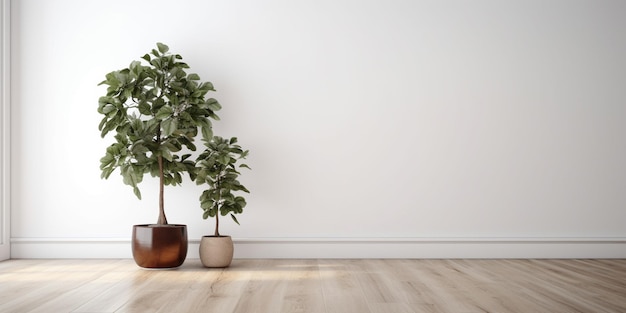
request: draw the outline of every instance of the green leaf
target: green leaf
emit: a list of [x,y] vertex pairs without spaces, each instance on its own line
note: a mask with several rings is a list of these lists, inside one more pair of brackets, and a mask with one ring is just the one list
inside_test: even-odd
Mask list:
[[200,78],[198,74],[194,73],[187,75],[187,79],[190,80],[194,81],[196,80],[200,80]]
[[178,119],[172,118],[171,119],[167,119],[163,120],[161,125],[163,129],[163,135],[168,136],[172,135],[177,128],[178,123],[177,120]]
[[98,130],[102,130],[108,120],[108,117],[105,116],[101,121],[98,127]]
[[163,158],[170,162],[174,161],[173,160],[173,157],[171,153],[167,147],[163,146],[161,146],[159,150],[160,151]]
[[209,141],[213,136],[213,134],[212,127],[208,127],[204,126],[202,128],[202,132],[203,138],[205,141]]
[[200,85],[200,89],[207,91],[215,91],[213,84],[210,82],[205,82]]
[[181,184],[182,182],[182,175],[181,177],[180,173],[176,172],[172,175],[174,175],[174,180],[176,183],[177,184]]
[[169,47],[166,45],[162,43],[158,42],[157,45],[159,51],[164,54],[168,52],[169,51]]
[[172,115],[174,111],[173,110],[171,107],[167,106],[162,106],[155,115],[155,118],[163,120],[166,119]]
[[220,119],[220,117],[212,111],[209,113],[209,117],[217,121],[221,120]]
[[[157,68],[158,69],[162,69],[163,66],[162,63],[161,59],[155,58],[150,61],[150,64]],[[158,53],[157,51],[153,49],[153,53],[157,53],[154,55],[158,57]]]
[[234,214],[230,214],[231,218],[235,221],[235,224],[236,222],[239,226],[240,224]]
[[143,68],[140,61],[133,61],[130,65],[129,67],[131,71],[131,73],[135,76],[131,76],[137,78],[141,72],[142,72]]
[[115,160],[115,159],[112,154],[108,153],[105,156],[100,159],[101,165],[101,169],[107,166]]
[[246,205],[247,204],[245,198],[244,198],[241,196],[237,196],[236,198],[235,196],[235,201],[238,207],[240,208],[244,208]]
[[230,162],[231,158],[227,155],[220,155],[218,158],[218,162],[224,165],[226,165]]
[[138,109],[141,114],[146,115],[151,115],[150,106],[146,101],[143,101],[138,104]]
[[102,171],[101,178],[106,179],[108,179],[114,170],[114,168],[112,167],[107,167],[109,168],[102,169]]
[[107,114],[115,111],[118,109],[112,104],[106,104],[102,109],[102,113],[105,114]]
[[222,107],[216,99],[211,98],[207,100],[206,103],[207,104],[209,109],[213,111],[219,111]]
[[141,200],[141,194],[139,188],[135,186],[133,189],[133,191],[136,197],[140,200]]

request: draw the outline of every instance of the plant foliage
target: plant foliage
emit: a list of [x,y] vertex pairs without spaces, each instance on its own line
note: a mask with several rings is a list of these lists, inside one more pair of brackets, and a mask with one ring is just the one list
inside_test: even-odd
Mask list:
[[233,194],[237,191],[249,192],[250,191],[237,180],[240,174],[239,168],[251,168],[245,164],[236,164],[240,159],[244,159],[248,154],[248,150],[243,150],[237,143],[237,138],[233,137],[228,140],[218,136],[214,136],[209,140],[205,140],[205,150],[200,154],[196,160],[196,169],[197,171],[195,180],[198,185],[203,184],[207,184],[208,188],[204,190],[199,199],[203,210],[203,219],[214,217],[216,222],[215,229],[215,236],[219,236],[219,215],[224,216],[229,215],[238,225],[239,223],[235,215],[243,212],[243,208],[247,205],[244,197]]
[[181,185],[183,173],[188,173],[193,181],[195,174],[195,162],[190,159],[190,151],[195,151],[194,139],[200,134],[207,140],[213,137],[211,119],[220,120],[215,112],[222,108],[216,99],[207,97],[208,92],[216,90],[210,82],[202,82],[196,73],[187,74],[188,65],[183,62],[180,55],[170,53],[167,45],[157,42],[157,48],[142,57],[140,61],[134,61],[126,68],[108,73],[99,85],[108,85],[105,96],[100,97],[98,111],[103,117],[99,125],[99,129],[103,138],[110,133],[114,134],[114,143],[107,148],[105,156],[100,159],[101,178],[107,179],[118,168],[125,184],[132,187],[135,195],[141,200],[141,193],[138,187],[146,173],[160,178],[160,212],[158,224],[167,224],[163,210],[163,185]]

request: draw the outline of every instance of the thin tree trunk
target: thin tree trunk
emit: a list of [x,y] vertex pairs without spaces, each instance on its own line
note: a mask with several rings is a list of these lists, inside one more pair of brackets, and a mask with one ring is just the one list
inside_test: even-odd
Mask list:
[[[221,192],[218,196],[218,200],[216,202],[216,211],[215,218],[216,222],[215,226],[215,230],[214,234],[216,237],[220,236],[219,231],[219,220],[220,210]],[[221,185],[219,174],[216,181],[215,187],[218,191],[219,192]]]
[[[159,216],[157,222],[158,225],[167,225],[168,223],[165,215],[164,206],[164,178],[163,157],[159,154],[157,158],[159,169]],[[160,146],[161,140],[161,135],[160,124],[159,122],[156,141]]]
[[165,225],[168,224],[165,214],[164,207],[164,184],[163,161],[163,157],[158,155],[159,175],[160,173],[159,182],[159,215],[158,219],[157,224],[161,225]]
[[217,237],[220,236],[219,232],[218,228],[219,230],[219,209],[215,216],[216,222],[215,231],[214,235]]

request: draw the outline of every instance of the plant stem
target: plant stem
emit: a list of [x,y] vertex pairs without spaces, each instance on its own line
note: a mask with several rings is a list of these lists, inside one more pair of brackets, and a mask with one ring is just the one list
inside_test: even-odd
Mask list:
[[158,155],[159,175],[160,175],[159,180],[159,215],[158,219],[157,224],[161,225],[165,225],[168,224],[165,214],[164,207],[164,180],[163,161],[163,157]]
[[218,192],[218,200],[214,203],[216,203],[216,209],[215,218],[216,222],[214,235],[217,237],[220,236],[219,231],[219,221],[220,209],[221,193],[219,193],[219,191],[221,187],[220,177],[218,175],[215,186],[217,188]]
[[[164,206],[164,176],[163,159],[162,155],[158,155],[157,157],[159,169],[159,216],[157,222],[158,225],[167,225],[168,223],[165,215]],[[156,141],[160,147],[161,141],[161,137],[160,122],[159,122]]]
[[220,236],[219,232],[218,228],[219,230],[219,211],[218,211],[215,216],[216,222],[215,231],[214,236],[218,237]]

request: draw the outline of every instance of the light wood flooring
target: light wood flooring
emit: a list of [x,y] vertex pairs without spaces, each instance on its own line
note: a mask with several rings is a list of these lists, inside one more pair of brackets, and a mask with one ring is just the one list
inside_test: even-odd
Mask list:
[[391,259],[343,260],[312,259],[298,260],[235,260],[229,269],[204,269],[198,259],[188,259],[182,267],[174,270],[147,270],[137,267],[132,260],[11,260],[0,262],[0,312],[212,312],[279,313],[296,312],[379,313],[383,312],[404,313],[433,312],[626,312],[626,260],[397,260]]

